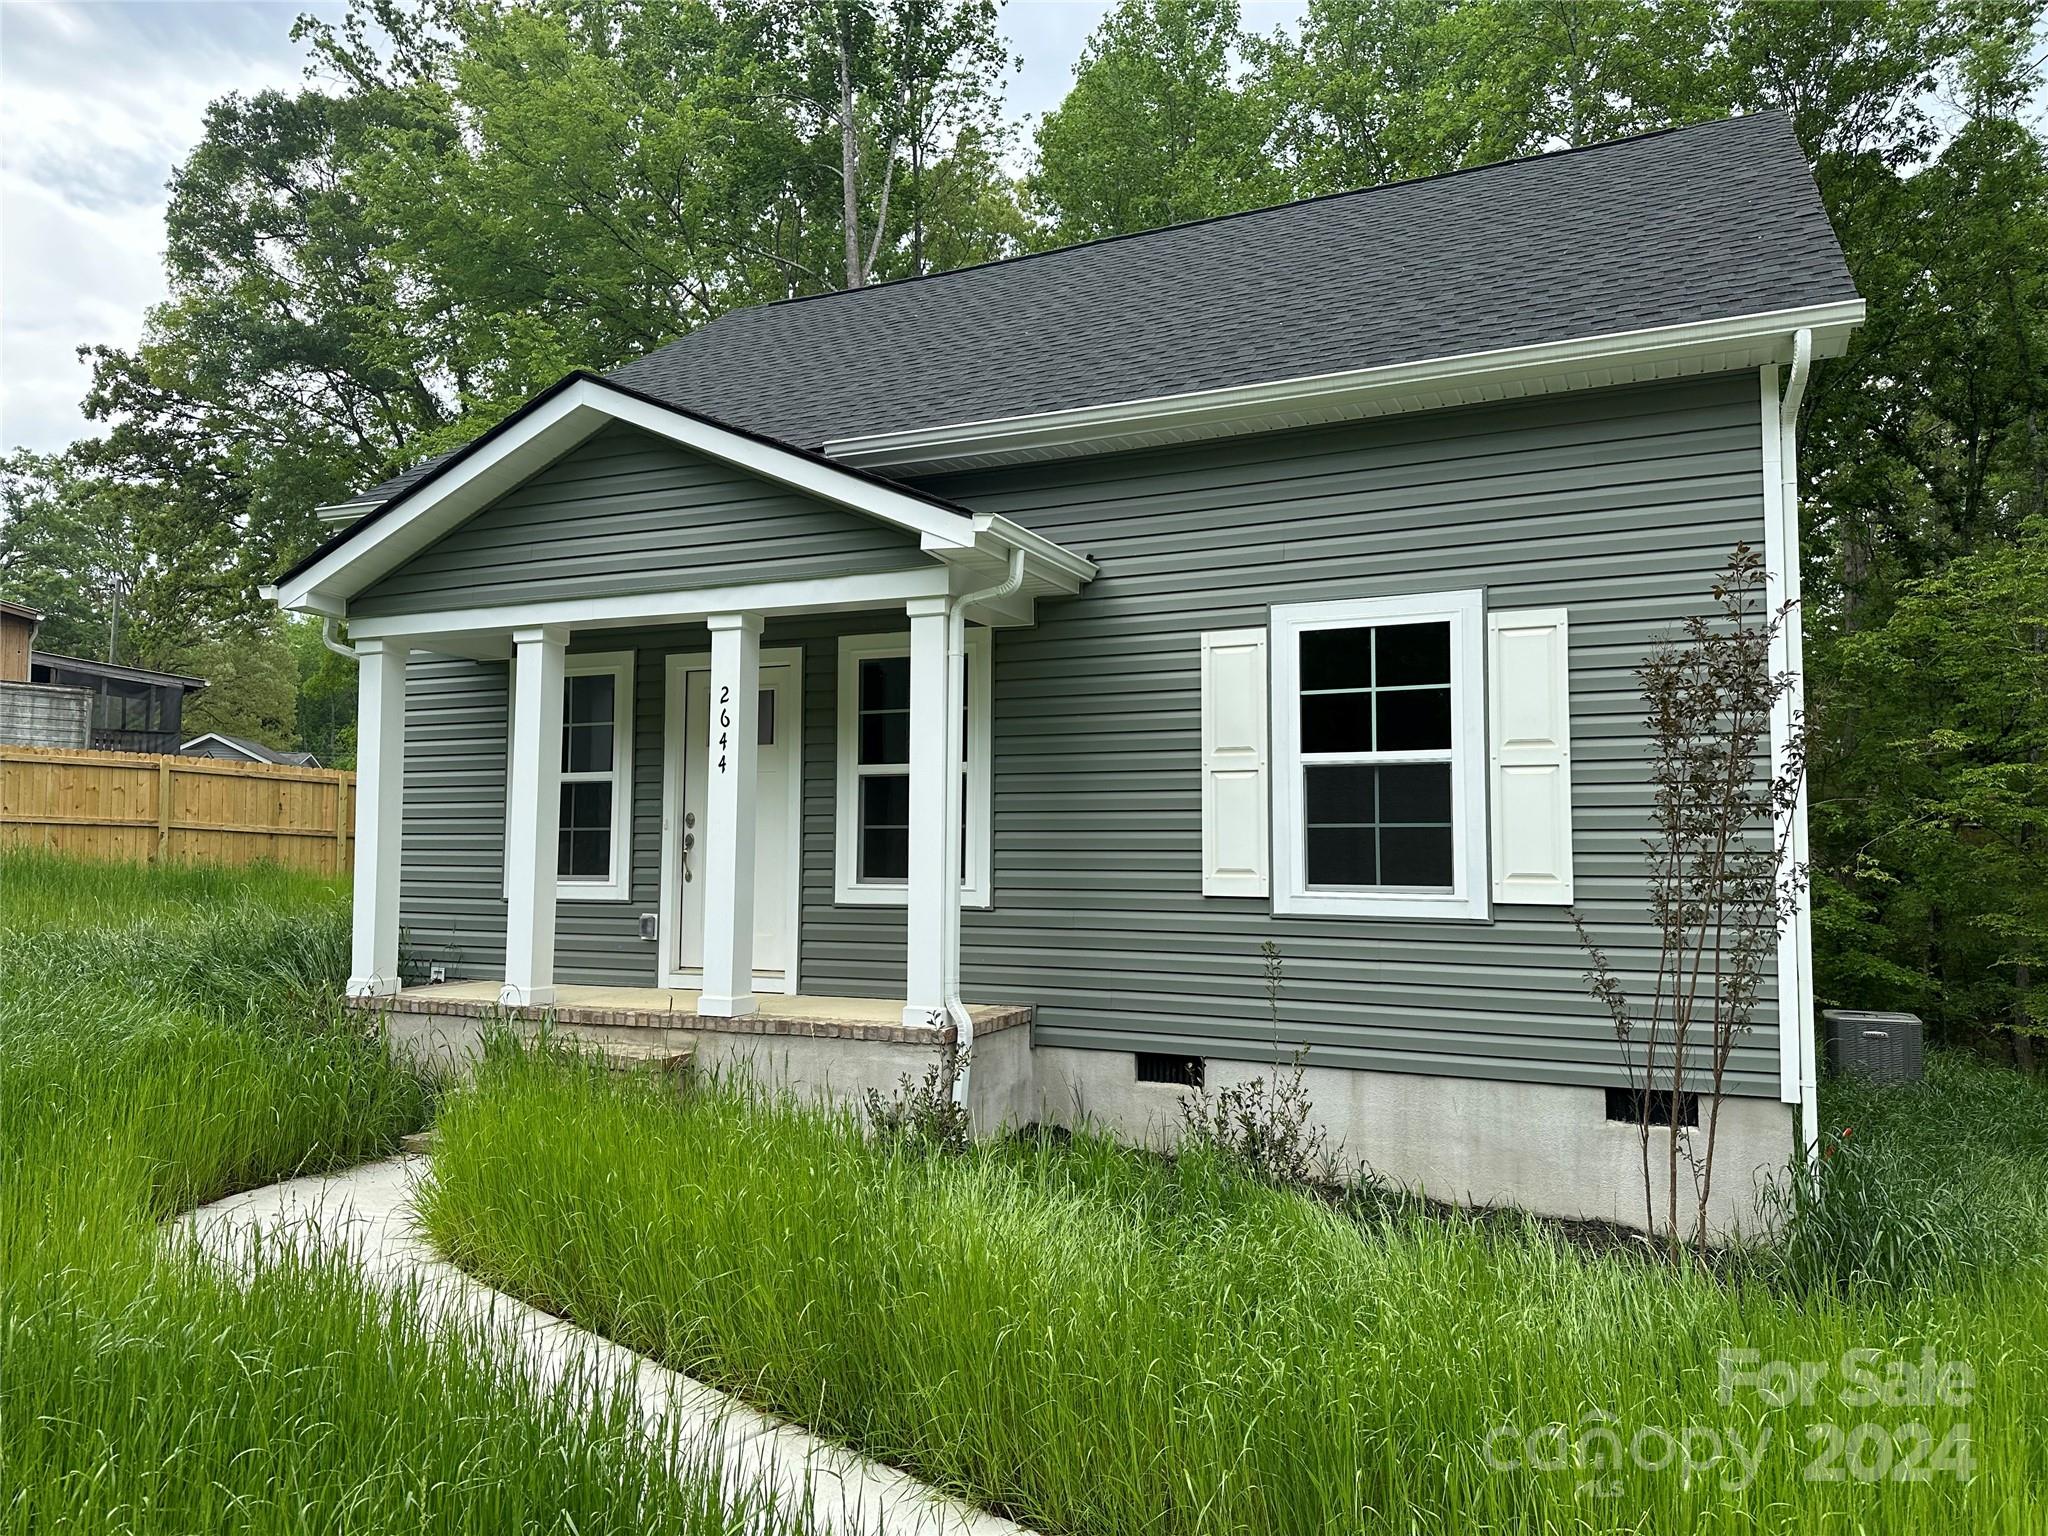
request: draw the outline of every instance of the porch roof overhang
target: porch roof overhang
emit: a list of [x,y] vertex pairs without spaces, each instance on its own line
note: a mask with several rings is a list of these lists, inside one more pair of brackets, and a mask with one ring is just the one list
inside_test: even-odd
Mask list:
[[725,612],[776,614],[860,609],[981,590],[1021,558],[1025,578],[1016,594],[968,615],[991,625],[1029,624],[1037,597],[1073,593],[1096,573],[1092,562],[1000,516],[978,513],[872,474],[656,400],[608,380],[581,373],[568,376],[442,463],[414,486],[328,541],[263,592],[287,611],[346,618],[350,599],[613,421],[636,427],[810,497],[877,519],[916,536],[917,564],[907,571],[529,601],[351,622],[356,637],[472,638],[470,649],[490,653],[516,629],[539,624],[599,628],[688,620]]

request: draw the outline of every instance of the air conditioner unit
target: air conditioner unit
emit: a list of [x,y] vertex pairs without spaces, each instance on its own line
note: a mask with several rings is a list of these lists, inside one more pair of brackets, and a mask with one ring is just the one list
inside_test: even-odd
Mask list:
[[1825,1029],[1828,1063],[1833,1072],[1887,1082],[1918,1081],[1923,1075],[1923,1021],[1909,1013],[1854,1010],[1825,1010],[1822,1015]]

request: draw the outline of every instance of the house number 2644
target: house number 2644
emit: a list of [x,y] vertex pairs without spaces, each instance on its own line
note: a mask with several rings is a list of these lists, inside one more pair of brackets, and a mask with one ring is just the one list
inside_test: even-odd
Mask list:
[[718,743],[720,750],[716,768],[723,774],[727,768],[726,750],[728,745],[728,734],[731,723],[729,710],[730,696],[730,685],[721,686],[719,702],[720,706],[719,718],[720,732]]

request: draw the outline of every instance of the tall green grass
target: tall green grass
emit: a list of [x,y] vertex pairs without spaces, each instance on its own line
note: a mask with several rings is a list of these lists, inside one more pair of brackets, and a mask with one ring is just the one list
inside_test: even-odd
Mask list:
[[430,1334],[404,1300],[374,1294],[340,1254],[276,1244],[255,1256],[253,1274],[231,1280],[162,1236],[160,1219],[199,1200],[296,1172],[335,1167],[385,1152],[426,1114],[434,1086],[401,1069],[336,1006],[346,949],[346,900],[340,887],[274,871],[137,870],[0,856],[0,1531],[150,1532],[774,1530],[784,1525],[744,1498],[728,1510],[709,1466],[676,1477],[664,1457],[625,1436],[627,1400],[589,1387],[543,1390],[475,1333]]
[[[1718,1275],[1582,1251],[1540,1225],[1446,1221],[1394,1205],[1355,1211],[1262,1186],[1201,1155],[1168,1164],[1091,1137],[982,1145],[960,1159],[911,1157],[870,1141],[850,1119],[717,1087],[687,1095],[508,1047],[443,1112],[425,1211],[432,1235],[464,1264],[528,1298],[1052,1532],[1901,1531],[2035,1532],[2048,1527],[2048,1267],[2038,1241],[2004,1269],[1928,1270],[1911,1283],[1807,1283],[1756,1255]],[[1812,1403],[1776,1406],[1739,1382],[1722,1401],[1722,1350],[1829,1367],[1859,1347],[1918,1364],[1924,1347],[1975,1372],[1966,1405],[1849,1407],[1831,1373]],[[1830,1423],[1847,1435],[1866,1422],[1859,1466],[1876,1466],[1875,1435],[1895,1454],[1967,1430],[1973,1471],[1898,1482],[1808,1476]],[[1706,1462],[1731,1433],[1760,1453],[1754,1479],[1733,1486],[1730,1462]],[[1656,1466],[1661,1433],[1693,1437],[1694,1475]],[[1982,1136],[2039,1184],[2048,1162],[1985,1126]],[[1643,1449],[1605,1466],[1607,1430]],[[1548,1425],[1587,1454],[1557,1458]]]

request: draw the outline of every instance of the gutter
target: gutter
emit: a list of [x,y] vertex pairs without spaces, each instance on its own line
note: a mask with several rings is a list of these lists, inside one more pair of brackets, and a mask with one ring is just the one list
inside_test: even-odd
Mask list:
[[[1813,971],[1807,776],[1803,773],[1790,815],[1789,851],[1796,867],[1808,868],[1808,879],[1799,894],[1793,920],[1793,950],[1795,958],[1795,1020],[1801,1144],[1810,1162],[1819,1152],[1818,1072],[1812,985]],[[1785,569],[1780,574],[1781,600],[1797,605],[1803,600],[1799,554],[1798,419],[1815,351],[1812,329],[1802,328],[1796,332],[1790,372],[1779,409],[1781,487],[1776,509],[1781,524],[1780,545]],[[1785,631],[1785,665],[1793,682],[1784,703],[1788,725],[1804,720],[1802,612],[1794,606]]]
[[974,1029],[972,1018],[960,995],[960,960],[962,925],[962,895],[959,875],[962,859],[962,783],[964,768],[959,718],[965,695],[965,625],[968,606],[1010,598],[1022,588],[1026,556],[1022,541],[1010,544],[1007,574],[1001,582],[952,600],[947,609],[947,694],[945,715],[948,749],[942,856],[948,876],[948,897],[942,905],[942,1001],[955,1028],[959,1067],[953,1081],[953,1101],[963,1114],[968,1111]]

